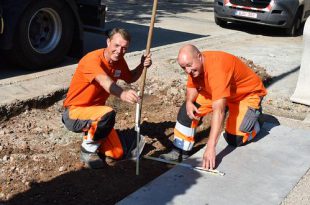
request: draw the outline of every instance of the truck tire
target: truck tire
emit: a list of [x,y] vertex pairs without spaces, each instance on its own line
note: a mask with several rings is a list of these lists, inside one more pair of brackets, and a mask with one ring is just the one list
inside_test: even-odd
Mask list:
[[43,0],[39,1],[35,1],[27,7],[20,19],[18,24],[17,31],[14,36],[14,44],[11,58],[14,58],[14,62],[30,70],[36,70],[56,65],[62,61],[70,49],[73,37],[74,25],[74,19],[71,11],[68,6],[65,5],[64,1],[54,0]]
[[285,33],[289,36],[297,36],[301,34],[300,29],[301,31],[301,25],[302,11],[303,10],[299,9],[298,10],[295,17],[293,22],[291,26],[290,27],[285,29]]
[[215,23],[221,27],[225,27],[227,24],[227,22],[215,16],[214,17]]

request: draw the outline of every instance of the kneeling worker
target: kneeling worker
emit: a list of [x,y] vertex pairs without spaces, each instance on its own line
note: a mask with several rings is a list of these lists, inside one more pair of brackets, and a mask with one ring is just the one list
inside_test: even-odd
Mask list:
[[129,34],[125,29],[115,28],[109,32],[107,42],[107,47],[93,51],[89,53],[81,59],[73,76],[64,104],[65,110],[63,114],[62,121],[69,130],[75,132],[83,132],[85,133],[81,147],[81,159],[89,168],[100,168],[104,166],[101,155],[114,159],[119,159],[123,157],[125,153],[126,141],[123,136],[118,136],[114,128],[116,112],[110,107],[105,105],[106,101],[110,94],[118,97],[123,101],[133,104],[139,100],[138,94],[133,89],[125,90],[116,84],[118,79],[124,80],[127,84],[137,81],[142,73],[144,67],[148,67],[152,64],[150,54],[147,56],[142,56],[140,64],[133,70],[129,69],[124,57],[129,45],[131,39]]
[[212,113],[211,128],[205,151],[203,155],[202,167],[209,169],[215,168],[216,146],[224,123],[226,106],[228,107],[229,113],[225,129],[224,137],[228,144],[236,147],[244,144],[254,138],[260,130],[260,126],[258,122],[258,118],[261,112],[261,101],[267,92],[260,78],[245,64],[237,57],[227,53],[219,51],[208,51],[200,52],[194,45],[185,45],[180,50],[178,56],[178,62],[188,75],[186,95],[186,101],[182,106],[179,111],[174,131],[174,147],[171,152],[162,155],[159,157],[169,160],[180,161],[188,156],[188,152],[193,148],[195,129],[198,125],[200,119],[208,113]]

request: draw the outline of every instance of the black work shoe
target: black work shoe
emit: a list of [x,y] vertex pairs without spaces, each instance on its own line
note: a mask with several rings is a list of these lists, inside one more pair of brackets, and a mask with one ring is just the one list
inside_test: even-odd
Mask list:
[[180,162],[188,158],[189,156],[188,152],[186,151],[184,151],[178,148],[173,148],[171,151],[165,154],[161,154],[159,157],[159,158],[164,159],[170,161]]
[[99,169],[104,167],[104,163],[102,159],[99,156],[97,152],[94,153],[86,151],[82,146],[80,154],[80,159],[88,168],[95,169]]

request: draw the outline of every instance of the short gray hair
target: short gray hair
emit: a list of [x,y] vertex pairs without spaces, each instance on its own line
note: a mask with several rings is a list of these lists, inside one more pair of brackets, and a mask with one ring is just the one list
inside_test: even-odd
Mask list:
[[124,39],[129,42],[131,42],[131,37],[128,31],[122,28],[112,28],[114,29],[107,30],[106,33],[107,36],[110,40],[115,34],[119,33],[122,37]]

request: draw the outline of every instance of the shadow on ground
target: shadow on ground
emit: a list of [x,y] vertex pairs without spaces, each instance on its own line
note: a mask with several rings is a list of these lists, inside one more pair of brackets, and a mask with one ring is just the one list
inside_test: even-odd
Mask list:
[[[149,27],[135,24],[116,21],[107,23],[106,29],[110,29],[116,27],[121,27],[127,29],[131,33],[132,39],[128,52],[131,52],[145,50],[148,34]],[[206,35],[204,36],[195,34],[176,31],[166,29],[158,28],[154,28],[152,44],[152,48],[191,40],[208,36]],[[1,73],[0,80],[3,79],[16,76],[34,73],[38,71],[26,70],[18,66],[15,66],[6,61],[3,57],[0,56],[0,69]],[[84,54],[94,50],[106,47],[106,37],[104,34],[100,34],[85,32],[84,50]],[[74,64],[78,62],[78,59],[66,58],[66,60],[59,65],[59,67]]]
[[[82,169],[78,171],[69,172],[59,176],[49,181],[37,183],[35,182],[30,184],[30,189],[27,191],[16,195],[7,201],[0,201],[0,205],[43,205],[61,204],[76,205],[111,205],[121,200],[161,174],[167,171],[168,168],[166,168],[159,162],[148,160],[141,160],[141,169],[139,177],[135,173],[135,162],[133,161],[120,162],[112,167],[107,167],[102,170],[96,170]],[[201,174],[195,171],[188,180],[186,186],[181,186],[177,189],[170,190],[169,194],[167,194],[160,201],[170,202],[175,196],[184,194],[189,187],[195,184]],[[177,178],[186,177],[178,174]]]
[[[228,25],[223,26],[223,28],[232,30],[241,31],[251,34],[256,35],[260,35],[274,37],[292,37],[290,36],[286,35],[284,30],[285,29],[268,26],[255,24],[234,22],[232,23],[230,23],[230,22],[226,24]],[[297,36],[303,35],[302,34],[304,24],[303,24],[300,29],[300,31]]]
[[[117,21],[121,20],[132,21],[136,22],[140,24],[149,24],[153,6],[153,1],[137,0],[124,1],[120,4],[118,0],[110,0],[107,4],[108,8],[107,17],[107,21]],[[181,14],[189,12],[213,12],[213,1],[207,0],[194,0],[190,1],[184,0],[159,0],[158,2],[157,9],[156,22],[160,22],[163,17],[175,16],[177,14]]]
[[[147,41],[149,28],[148,26],[140,25],[133,23],[129,23],[118,21],[114,21],[106,23],[106,30],[113,29],[111,28],[117,27],[124,28],[130,32],[132,40],[128,52],[131,52],[145,50]],[[196,39],[209,36],[207,35],[201,35],[183,32],[166,29],[160,28],[155,27],[153,31],[153,36],[152,41],[151,48],[187,41]],[[99,48],[106,47],[106,37],[102,34],[98,34],[88,33],[85,37],[85,42],[87,42],[84,47],[85,47],[85,53],[86,53]]]
[[[15,204],[32,205],[40,205],[61,204],[84,205],[106,204],[104,205],[114,204],[146,183],[156,177],[161,173],[165,172],[167,168],[160,166],[153,166],[152,161],[144,161],[141,165],[141,171],[139,177],[135,175],[135,161],[118,162],[115,166],[108,166],[103,169],[97,170],[82,169],[77,171],[69,172],[59,176],[49,181],[37,183],[35,182],[30,184],[30,189],[26,192],[15,195],[9,200],[5,202],[0,202],[2,204],[11,205]],[[152,168],[145,172],[147,166],[152,167]]]
[[[43,204],[48,205],[56,204],[89,205],[103,204],[106,205],[114,204],[140,188],[155,178],[169,170],[174,165],[168,165],[155,161],[144,159],[140,159],[140,175],[136,176],[136,165],[135,161],[129,160],[122,160],[112,164],[106,165],[104,169],[95,170],[85,169],[84,168],[65,173],[50,180],[45,182],[31,182],[27,191],[13,196],[7,201],[0,201],[0,205],[13,205],[17,204],[30,205],[39,205]],[[169,141],[168,137],[164,130],[174,127],[175,122],[167,121],[160,123],[152,123],[144,122],[141,126],[143,135],[150,135],[149,138],[159,138],[160,142]],[[197,180],[201,175],[199,172],[193,172],[188,180],[186,185],[180,186],[176,189],[172,189],[160,200],[163,202],[170,202],[175,196],[184,194],[189,187],[195,184]],[[136,134],[133,128],[119,131],[119,134],[130,135]],[[173,177],[178,178],[186,177],[186,174]],[[182,168],[184,171],[188,172],[187,168]],[[153,149],[153,147],[149,147],[145,149]],[[196,164],[199,162],[191,162]]]
[[265,81],[264,82],[265,87],[267,88],[279,81],[285,78],[290,75],[295,74],[293,73],[299,72],[300,68],[300,66],[298,66],[288,71],[277,76],[274,76],[269,79],[268,79]]

